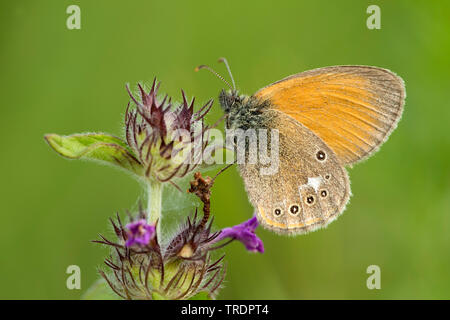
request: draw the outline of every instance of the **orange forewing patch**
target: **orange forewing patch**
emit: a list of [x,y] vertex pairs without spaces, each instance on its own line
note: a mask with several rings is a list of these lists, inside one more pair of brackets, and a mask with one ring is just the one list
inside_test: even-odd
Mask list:
[[[365,67],[330,67],[310,71],[289,77],[260,90],[254,96],[271,101],[273,107],[291,116],[314,132],[334,151],[343,164],[351,164],[369,155],[382,143],[392,130],[399,118],[403,104],[404,93],[402,87],[398,84],[402,81],[387,70],[376,68]],[[345,69],[339,73],[340,68]]]

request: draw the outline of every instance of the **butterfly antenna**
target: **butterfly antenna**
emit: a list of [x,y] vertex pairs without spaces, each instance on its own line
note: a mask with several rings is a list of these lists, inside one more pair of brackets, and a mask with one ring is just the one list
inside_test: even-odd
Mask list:
[[220,174],[221,174],[233,165],[234,164],[230,164],[220,170],[213,178],[212,181],[213,183]]
[[225,83],[230,89],[231,90],[233,90],[232,86],[220,75],[215,71],[213,69],[206,65],[201,65],[195,68],[196,73],[197,72],[202,69],[206,69],[208,70],[217,77]]
[[222,62],[225,64],[229,74],[230,78],[231,78],[234,90],[236,90],[236,87],[234,79],[229,66],[228,62],[226,58],[222,57],[223,58],[219,58],[218,61],[219,63]]

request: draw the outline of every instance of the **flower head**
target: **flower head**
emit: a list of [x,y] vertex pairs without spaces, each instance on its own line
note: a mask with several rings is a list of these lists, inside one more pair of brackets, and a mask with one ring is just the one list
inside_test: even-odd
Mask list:
[[259,224],[255,215],[254,217],[238,225],[231,227],[222,229],[220,234],[215,241],[219,241],[228,238],[235,239],[243,243],[248,251],[264,253],[264,248],[262,240],[255,234],[255,230]]
[[[172,103],[168,96],[158,97],[159,84],[155,78],[150,90],[146,90],[142,85],[138,83],[138,96],[134,95],[127,86],[131,100],[128,104],[125,116],[125,141],[115,136],[104,133],[87,133],[64,136],[56,134],[45,134],[45,139],[55,151],[66,158],[91,160],[125,169],[148,183],[159,183],[168,182],[176,184],[173,180],[183,177],[200,165],[210,164],[211,156],[217,149],[224,149],[210,137],[211,128],[204,123],[204,118],[212,106],[214,100],[210,100],[194,113],[194,98],[189,103],[182,89],[182,103]],[[131,107],[132,102],[136,107]]]
[[137,221],[126,225],[127,233],[128,238],[124,246],[130,247],[134,245],[145,246],[149,244],[150,240],[154,237],[155,233],[155,226],[147,224],[145,219],[141,219]]
[[127,143],[137,156],[138,160],[144,168],[144,174],[148,178],[163,182],[169,181],[175,177],[182,177],[193,170],[201,163],[203,153],[208,144],[207,132],[209,128],[203,123],[203,119],[212,106],[213,101],[210,100],[194,114],[194,98],[189,104],[183,90],[182,94],[182,102],[175,107],[167,95],[160,100],[157,96],[159,85],[155,79],[151,88],[148,92],[138,83],[140,96],[138,100],[127,87],[130,96],[137,108],[133,109],[127,108],[125,119],[126,137]]
[[[111,255],[105,261],[108,271],[100,271],[100,273],[115,293],[124,299],[140,300],[145,299],[188,299],[200,294],[214,299],[225,277],[225,269],[222,256],[213,260],[207,251],[203,250],[204,246],[216,237],[218,233],[210,233],[209,227],[201,226],[195,217],[189,221],[189,232],[183,232],[183,236],[176,235],[170,244],[183,244],[179,246],[170,245],[166,248],[161,248],[158,242],[158,231],[154,231],[154,227],[145,223],[146,213],[141,210],[138,220],[130,223],[124,228],[118,215],[116,221],[111,220],[115,232],[118,238],[117,242],[110,241],[101,235],[102,240],[94,241],[113,247]],[[189,239],[195,239],[191,243],[202,244],[191,251],[189,247],[184,246],[184,241]],[[203,255],[191,254],[192,252],[203,252]],[[126,244],[131,240],[131,245]]]

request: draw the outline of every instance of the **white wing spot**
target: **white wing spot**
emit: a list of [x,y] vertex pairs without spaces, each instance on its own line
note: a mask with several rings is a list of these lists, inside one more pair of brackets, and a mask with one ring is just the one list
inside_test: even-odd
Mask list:
[[307,185],[313,187],[316,192],[316,194],[322,182],[322,177],[308,177],[308,180]]

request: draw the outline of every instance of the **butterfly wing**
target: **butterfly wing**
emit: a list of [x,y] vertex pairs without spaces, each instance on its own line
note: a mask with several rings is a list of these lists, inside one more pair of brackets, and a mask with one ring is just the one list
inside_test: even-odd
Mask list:
[[273,107],[291,116],[311,130],[327,144],[336,154],[343,165],[351,165],[368,157],[375,152],[395,128],[402,114],[405,96],[404,81],[389,70],[366,66],[336,66],[316,69],[296,74],[274,83],[258,91],[254,96],[270,101]]
[[278,129],[279,135],[279,156],[278,169],[274,175],[260,175],[261,164],[247,164],[239,166],[250,200],[257,212],[258,219],[264,227],[283,234],[302,234],[323,227],[338,217],[343,211],[350,195],[350,186],[347,173],[335,154],[323,141],[307,128],[288,115],[272,109],[270,129]]

